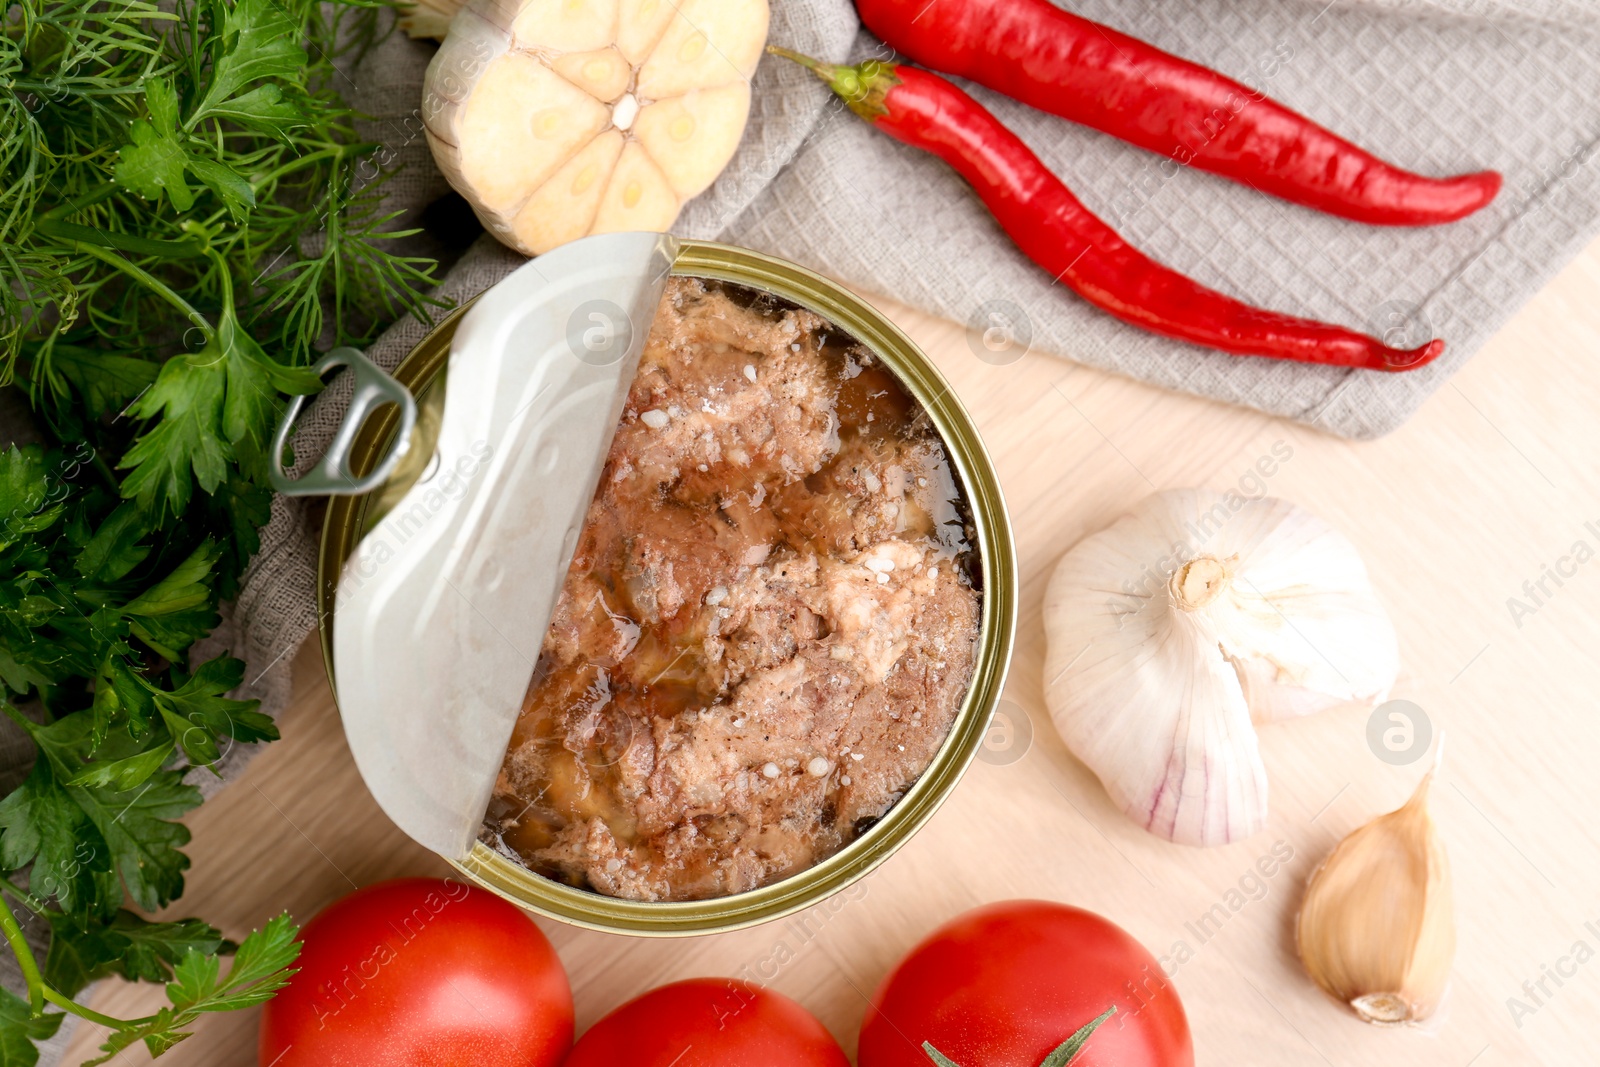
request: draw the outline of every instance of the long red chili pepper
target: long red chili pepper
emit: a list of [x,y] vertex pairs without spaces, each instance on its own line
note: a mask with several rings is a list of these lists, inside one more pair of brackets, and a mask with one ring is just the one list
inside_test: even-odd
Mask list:
[[856,0],[862,21],[896,51],[924,66],[972,80],[1025,103],[1190,165],[1237,181],[1293,202],[1364,223],[1405,226],[1449,222],[1473,213],[1496,198],[1502,176],[1492,171],[1435,179],[1399,169],[1245,85],[1100,24],[1062,10],[1048,0]]
[[1407,370],[1430,362],[1444,350],[1442,339],[1409,351],[1388,347],[1376,339],[1342,327],[1256,308],[1206,287],[1148,258],[1090,212],[1021,140],[963,91],[939,76],[918,69],[877,61],[834,67],[774,46],[767,50],[797,61],[817,73],[856,113],[899,140],[934,153],[955,168],[968,181],[1008,235],[1028,257],[1093,304],[1130,323],[1156,333],[1233,353],[1388,371]]

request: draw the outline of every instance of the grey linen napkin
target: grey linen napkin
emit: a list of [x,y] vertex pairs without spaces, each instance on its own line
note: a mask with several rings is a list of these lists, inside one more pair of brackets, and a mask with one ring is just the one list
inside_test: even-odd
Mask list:
[[[1569,3],[1396,0],[1402,11],[1375,0],[1330,5],[1322,0],[1072,0],[1071,8],[1251,84],[1405,167],[1440,175],[1493,167],[1506,174],[1507,188],[1490,208],[1459,224],[1417,229],[1374,228],[1321,215],[1168,161],[975,87],[971,92],[1022,137],[1087,204],[1148,254],[1218,289],[1273,308],[1350,325],[1412,345],[1437,332],[1451,346],[1437,363],[1415,372],[1388,374],[1231,357],[1137,332],[1085,305],[1020,256],[953,171],[836,110],[828,111],[800,154],[725,234],[725,239],[785,255],[852,283],[982,329],[995,309],[1019,318],[1034,347],[1165,386],[1287,416],[1347,437],[1375,437],[1398,426],[1600,227],[1600,168],[1591,165],[1600,131],[1600,7],[1577,27],[1525,18],[1535,6],[1577,17]],[[853,48],[859,58],[880,47],[864,33]],[[1458,5],[1499,16],[1470,18],[1449,12]]]

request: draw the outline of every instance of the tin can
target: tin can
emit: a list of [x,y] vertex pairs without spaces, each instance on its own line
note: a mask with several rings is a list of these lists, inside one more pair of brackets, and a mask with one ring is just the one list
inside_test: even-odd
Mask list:
[[[707,242],[681,241],[670,273],[735,283],[811,310],[871,350],[926,412],[942,440],[971,514],[983,581],[980,628],[972,681],[948,736],[920,778],[881,819],[838,852],[806,870],[760,888],[730,896],[695,901],[647,902],[616,898],[562,884],[535,873],[480,842],[464,859],[450,859],[466,878],[530,910],[567,923],[599,930],[658,937],[733,930],[770,921],[809,907],[870,873],[918,830],[949,795],[982,745],[1005,679],[1014,642],[1018,582],[1011,530],[997,476],[974,424],[946,382],[915,344],[882,314],[843,287],[802,267],[750,250]],[[442,404],[451,341],[468,304],[448,315],[409,353],[392,376],[417,399],[418,415],[413,444],[383,487],[367,495],[330,497],[319,553],[318,593],[321,641],[330,681],[338,695],[333,666],[333,619],[342,567],[378,514],[424,472]],[[348,452],[351,471],[365,474],[387,453],[399,419],[391,406],[368,420]]]

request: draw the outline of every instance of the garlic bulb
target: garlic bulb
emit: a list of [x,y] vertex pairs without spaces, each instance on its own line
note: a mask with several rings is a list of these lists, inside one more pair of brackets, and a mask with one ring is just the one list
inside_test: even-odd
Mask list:
[[462,5],[462,0],[410,0],[399,5],[398,25],[411,39],[432,38],[442,41],[445,37],[451,20]]
[[705,190],[729,162],[741,138],[750,106],[749,80],[762,53],[768,26],[767,0],[471,0],[456,15],[424,79],[423,120],[435,160],[452,186],[468,200],[487,229],[506,244],[532,256],[588,233],[668,230],[685,201]]
[[1363,1019],[1383,1026],[1422,1021],[1435,1011],[1445,990],[1455,949],[1452,888],[1448,859],[1426,804],[1432,773],[1428,774],[1405,806],[1370,822],[1347,836],[1311,877],[1297,924],[1297,948],[1309,976],[1329,994],[1352,1007]]
[[1292,503],[1200,490],[1152,494],[1110,527],[1081,541],[1061,558],[1044,597],[1043,616],[1047,637],[1046,696],[1055,724],[1071,750],[1096,773],[1117,805],[1153,833],[1184,844],[1213,845],[1249,837],[1264,826],[1268,789],[1254,724],[1311,713],[1346,702],[1375,703],[1385,697],[1399,672],[1397,638],[1353,546],[1326,523]]

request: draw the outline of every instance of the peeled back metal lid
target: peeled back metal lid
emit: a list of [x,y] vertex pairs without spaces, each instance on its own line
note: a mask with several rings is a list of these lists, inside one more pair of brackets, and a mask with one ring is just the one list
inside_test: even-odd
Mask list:
[[389,817],[413,839],[447,858],[464,859],[473,847],[677,247],[670,235],[626,233],[584,238],[532,260],[483,294],[463,317],[453,338],[437,449],[423,476],[361,541],[345,565],[338,586],[333,623],[333,665],[345,733],[365,784]]

